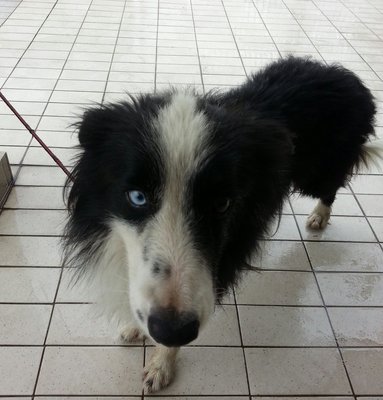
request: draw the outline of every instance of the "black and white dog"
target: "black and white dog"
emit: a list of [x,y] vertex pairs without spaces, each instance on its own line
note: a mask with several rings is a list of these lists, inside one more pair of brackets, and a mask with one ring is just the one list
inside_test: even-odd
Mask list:
[[338,189],[346,184],[356,169],[379,155],[379,146],[368,141],[374,133],[373,125],[375,106],[371,93],[353,73],[339,66],[328,66],[306,59],[290,57],[276,62],[250,77],[242,86],[224,93],[213,92],[203,96],[188,90],[172,90],[159,94],[143,95],[118,104],[100,106],[86,111],[79,127],[79,139],[83,152],[73,172],[74,180],[68,199],[70,215],[65,238],[65,258],[67,266],[74,267],[96,293],[106,315],[117,317],[124,325],[123,336],[128,341],[147,336],[158,344],[155,354],[145,369],[144,386],[147,391],[155,391],[169,384],[174,374],[176,353],[179,347],[194,340],[213,312],[217,301],[248,267],[249,258],[257,248],[258,241],[266,235],[271,222],[280,214],[284,200],[292,188],[302,194],[320,199],[308,220],[308,228],[319,229],[325,228]]

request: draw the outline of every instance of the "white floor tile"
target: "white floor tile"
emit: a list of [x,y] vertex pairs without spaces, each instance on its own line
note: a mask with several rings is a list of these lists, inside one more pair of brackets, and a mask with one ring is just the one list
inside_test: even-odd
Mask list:
[[[341,63],[359,75],[373,92],[377,103],[376,130],[377,138],[383,138],[383,70],[381,14],[383,10],[379,0],[305,2],[301,1],[193,0],[140,1],[108,0],[2,0],[0,6],[0,83],[3,92],[33,128],[38,124],[38,134],[68,166],[73,164],[74,148],[79,142],[70,123],[79,120],[87,107],[103,102],[127,100],[126,91],[132,93],[167,90],[170,84],[180,88],[193,83],[198,92],[229,89],[244,81],[245,76],[261,69],[271,61],[290,54]],[[316,201],[292,196],[292,208],[286,203],[279,229],[276,222],[251,264],[264,271],[245,274],[235,294],[226,299],[195,342],[181,350],[175,382],[167,389],[158,393],[159,399],[172,398],[189,400],[244,399],[253,394],[253,400],[352,400],[351,393],[312,269],[315,273],[358,400],[383,400],[382,371],[383,250],[383,173],[375,166],[352,179],[350,188],[340,190],[333,208],[333,216],[325,232],[306,231],[305,221]],[[80,284],[71,290],[68,270],[63,271],[56,304],[52,305],[61,273],[61,235],[66,214],[62,200],[62,191],[66,176],[50,159],[4,104],[0,101],[0,151],[7,150],[17,182],[0,217],[0,328],[0,394],[4,399],[31,400],[51,311],[54,307],[43,364],[35,398],[42,400],[82,400],[84,395],[90,400],[131,400],[143,396],[141,377],[145,351],[140,342],[132,346],[120,342],[117,328],[104,319],[94,319],[91,303],[96,295]],[[147,347],[146,362],[154,348]],[[23,164],[19,165],[30,142]]]
[[337,349],[299,348],[266,349],[258,348],[245,350],[246,358],[248,367],[251,393],[254,395],[278,395],[282,394],[297,395],[323,394],[344,395],[351,395],[351,391],[341,359]]
[[335,346],[335,340],[324,308],[308,307],[298,307],[250,306],[239,306],[239,311],[243,342],[244,346]]
[[26,395],[32,395],[37,375],[42,352],[42,348],[38,347],[0,347],[0,358],[2,361],[0,364],[0,394],[5,396]]
[[143,349],[128,347],[77,347],[50,347],[46,349],[38,383],[36,393],[40,395],[47,394],[53,395],[57,394],[76,395],[141,395],[141,380],[143,361]]

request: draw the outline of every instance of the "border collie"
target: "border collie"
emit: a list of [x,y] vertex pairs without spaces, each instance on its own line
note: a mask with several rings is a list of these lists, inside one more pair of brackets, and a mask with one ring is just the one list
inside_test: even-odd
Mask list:
[[144,371],[144,389],[150,393],[168,385],[173,378],[178,348],[194,340],[213,312],[217,301],[248,267],[249,259],[272,223],[280,214],[283,203],[291,189],[320,200],[307,221],[308,228],[323,229],[328,222],[332,205],[338,189],[345,186],[355,171],[379,154],[379,146],[368,141],[374,134],[373,126],[375,107],[372,94],[352,72],[337,65],[328,66],[308,59],[290,57],[275,62],[249,77],[243,85],[223,93],[215,91],[201,96],[190,90],[170,90],[163,93],[142,95],[117,104],[97,106],[86,111],[79,125],[79,142],[83,151],[74,169],[68,200],[70,216],[64,241],[66,266],[75,267],[79,278],[83,278],[97,295],[99,303],[108,316],[117,318],[123,325],[122,336],[128,341],[149,337],[157,343],[156,351]]

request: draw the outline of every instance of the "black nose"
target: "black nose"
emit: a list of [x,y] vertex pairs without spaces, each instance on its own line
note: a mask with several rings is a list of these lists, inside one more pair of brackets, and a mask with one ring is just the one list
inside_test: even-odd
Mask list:
[[173,309],[157,309],[150,313],[148,320],[148,327],[151,337],[157,342],[169,347],[176,347],[188,344],[188,343],[197,338],[199,327],[199,322],[196,315],[190,312],[182,312],[180,313]]

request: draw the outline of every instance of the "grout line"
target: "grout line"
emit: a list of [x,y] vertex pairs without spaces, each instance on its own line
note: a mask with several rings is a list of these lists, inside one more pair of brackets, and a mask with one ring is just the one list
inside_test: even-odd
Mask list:
[[249,400],[251,400],[251,389],[248,370],[245,348],[245,347],[243,343],[243,337],[242,333],[241,324],[238,307],[235,291],[233,289],[233,294],[235,306],[236,314],[240,338],[240,347],[242,350],[243,359],[245,368],[247,386],[248,390]]
[[265,28],[277,51],[279,55],[279,58],[282,58],[281,52],[280,51],[274,39],[274,38],[270,32],[262,16],[260,11],[259,11],[257,6],[256,5],[254,0],[251,0],[251,2],[256,10]]
[[[101,104],[103,104],[105,99],[105,93],[106,93],[110,75],[113,64],[113,62],[116,52],[117,45],[119,38],[121,30],[122,24],[122,20],[123,22],[125,12],[127,0],[124,0],[124,5],[122,10],[121,15],[120,21],[117,33],[113,50],[112,55],[110,62],[109,69],[107,73],[107,77],[106,77],[104,89],[101,101]],[[64,64],[63,69],[64,71],[65,65],[65,64]],[[75,43],[77,39],[77,37],[74,42]],[[74,46],[73,44],[72,48],[72,50]]]
[[[379,76],[376,72],[360,53],[359,51],[354,48],[354,47],[338,28],[325,13],[316,3],[315,0],[310,0],[317,10],[319,10],[321,13],[327,20],[336,30],[348,44],[355,52],[366,64],[376,76],[377,80],[381,81],[380,77]],[[375,32],[374,35],[376,36]]]
[[[39,380],[40,374],[45,352],[46,347],[46,343],[49,332],[50,326],[52,319],[56,301],[60,285],[63,273],[63,266],[60,272],[59,280],[57,285],[50,317],[46,333],[44,340],[42,353],[36,378],[33,390],[32,396],[32,400],[34,399],[37,386]],[[49,103],[49,99],[51,98],[55,88],[64,69],[69,57],[71,53],[71,50],[69,50],[66,60],[64,63],[63,67],[54,87],[51,92],[48,100],[42,113],[36,128],[37,129],[40,122]],[[76,38],[73,42],[71,48],[72,49],[77,39],[86,18],[93,2],[93,0],[91,0],[85,13],[83,20],[78,29],[77,33]],[[32,142],[33,138],[30,141],[26,151],[21,162],[22,163],[30,146]],[[47,17],[42,24],[38,30],[38,32],[40,31],[48,17]],[[21,168],[20,166],[14,179],[16,180]],[[52,9],[48,16],[49,16],[53,9]],[[22,55],[19,61],[22,59]],[[57,4],[57,0],[55,4]]]
[[[346,243],[357,244],[355,243],[364,244],[377,244],[377,241],[343,240],[320,240],[308,239],[304,239],[304,242],[313,243]],[[62,234],[40,234],[36,235],[23,233],[11,233],[13,234],[5,233],[0,233],[0,237],[21,237],[19,236],[26,237],[62,237]],[[260,240],[266,241],[285,242],[296,242],[300,240],[294,239],[285,239],[287,238],[280,239],[274,238],[270,239],[264,238]],[[62,209],[58,211],[63,211]],[[50,210],[45,210],[48,211]],[[289,215],[292,216],[294,215]],[[381,243],[383,242],[378,242]]]
[[[242,307],[272,307],[279,308],[277,307],[286,308],[324,308],[324,306],[320,304],[315,305],[281,304],[276,303],[276,304],[269,303],[265,304],[247,303],[237,303],[237,306]],[[366,309],[383,309],[383,305],[381,304],[379,305],[326,305],[327,309],[338,308]],[[14,302],[0,301],[0,305],[52,305],[54,302]],[[80,301],[56,301],[55,304],[66,305],[72,305],[93,304],[92,302]],[[233,306],[236,304],[228,303],[221,303],[216,307],[222,307]],[[37,267],[40,269],[46,267]],[[30,267],[24,267],[27,269]]]
[[[207,345],[201,344],[199,345],[192,345],[182,346],[182,349],[226,349],[286,349],[338,349],[337,345],[304,345],[300,346],[296,345],[274,345],[276,346],[268,345]],[[77,347],[86,348],[131,348],[144,350],[155,349],[156,345],[152,344],[148,345],[140,344],[110,344],[106,343],[102,344],[66,344],[59,343],[61,344],[47,344],[43,346],[46,348],[79,348]],[[375,349],[383,349],[383,345],[367,346],[357,346],[345,345],[338,348],[347,350],[362,349],[368,350]],[[0,344],[1,347],[11,348],[13,347],[26,348],[41,348],[42,344]],[[246,359],[245,364],[246,366]]]
[[53,4],[51,9],[47,15],[43,20],[40,26],[30,41],[29,45],[27,47],[22,53],[19,57],[19,59],[6,79],[1,86],[1,89],[3,89],[5,84],[11,76],[14,71],[17,67],[20,62],[23,58],[25,54],[28,50],[34,41],[34,40],[39,33],[42,28],[44,24],[50,16],[52,12],[55,8],[58,2],[58,0],[56,0]]
[[[238,43],[233,30],[227,11],[225,7],[224,0],[221,0],[221,2],[230,30],[236,47],[241,63],[245,75],[247,78],[248,74],[242,58],[241,52],[239,48]],[[216,75],[220,75],[218,74],[213,74]]]
[[[4,86],[10,78],[12,74],[15,70],[26,53],[32,44],[37,35],[38,35],[44,24],[48,19],[51,14],[55,8],[58,2],[58,0],[57,0],[53,3],[52,7],[49,12],[43,20],[40,26],[37,30],[35,34],[33,36],[27,47],[22,53],[8,76],[2,84],[0,90],[3,90]],[[29,146],[32,142],[34,138],[31,138],[24,152],[19,165],[13,177],[14,178],[14,182],[16,182],[20,172],[22,163],[25,158],[28,151]],[[42,113],[39,119],[39,121],[41,121],[42,115]]]
[[[46,348],[47,346],[46,344],[52,320],[55,307],[55,303],[58,295],[60,285],[63,273],[63,267],[61,267],[60,275],[58,281],[53,301],[50,315],[48,324],[46,332],[44,339],[42,352],[38,369],[34,386],[32,396],[32,400],[34,399],[37,386],[40,374]],[[42,345],[38,345],[39,348]]]
[[189,0],[189,2],[191,10],[191,14],[193,26],[195,42],[198,60],[199,69],[200,71],[200,75],[203,92],[206,93],[205,85],[204,83],[203,72],[201,63],[201,59],[199,49],[197,33],[196,28],[194,13],[193,9],[193,5],[192,1],[194,0]]
[[298,19],[297,19],[295,15],[290,9],[287,5],[284,0],[282,0],[283,4],[294,19],[298,25],[302,30],[305,35],[311,44],[315,49],[318,54],[327,65],[327,63],[326,61],[319,50],[304,28],[300,23]]
[[22,0],[19,0],[18,4],[16,6],[4,20],[0,25],[0,29],[3,26],[18,8],[22,3]]
[[[316,273],[321,274],[330,274],[334,275],[338,274],[371,275],[379,275],[383,274],[383,270],[374,271],[352,270],[316,270]],[[267,268],[261,268],[257,267],[256,271],[251,272],[258,273],[274,273],[278,272],[287,273],[305,273],[307,274],[312,272],[311,270],[301,269],[289,269]],[[22,265],[1,265],[0,263],[0,268],[16,268],[20,269],[29,268],[53,268],[58,269],[62,266],[46,265],[30,265],[26,266]],[[7,235],[2,235],[2,237],[11,237],[13,236]],[[32,236],[35,237],[41,237],[39,236]],[[20,236],[23,237],[28,237],[26,236]]]
[[[337,337],[328,310],[321,288],[317,277],[316,272],[313,266],[304,240],[295,214],[293,214],[295,222],[301,238],[302,243],[304,247],[307,259],[311,268],[311,271],[314,277],[316,284],[324,309],[326,313],[327,319],[330,325],[331,330],[336,344],[336,348],[338,349],[338,353],[341,359],[343,367],[353,395],[354,399],[357,400],[354,388],[352,383],[351,378],[347,369],[345,361],[343,357]],[[290,207],[292,208],[291,203],[289,198]]]
[[[365,219],[375,238],[377,243],[379,244],[383,252],[383,245],[380,241],[378,237],[369,220],[369,218],[366,214],[359,200],[355,194],[351,186],[350,185],[350,189],[357,203],[363,214],[363,216]],[[373,217],[376,218],[383,218],[381,217]]]
[[[160,0],[157,0],[157,25],[156,34],[155,57],[155,61],[154,80],[154,92],[156,95],[157,91],[157,80],[158,60],[158,49],[159,35],[159,31],[160,11]],[[144,397],[144,393],[142,393],[142,398]]]

